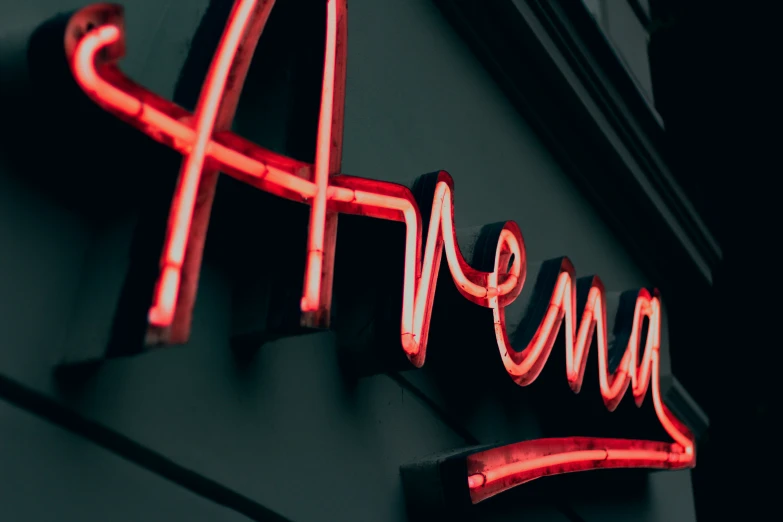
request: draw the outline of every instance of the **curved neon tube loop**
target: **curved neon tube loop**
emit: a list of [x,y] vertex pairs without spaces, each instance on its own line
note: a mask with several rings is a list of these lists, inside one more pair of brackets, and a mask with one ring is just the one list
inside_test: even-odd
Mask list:
[[[173,206],[160,277],[149,318],[152,325],[167,326],[173,317],[185,244],[200,174],[207,157],[220,165],[221,170],[270,193],[312,205],[302,311],[312,311],[318,306],[326,208],[331,204],[341,212],[367,215],[406,223],[403,300],[401,318],[401,344],[410,361],[418,368],[424,364],[431,311],[441,258],[445,251],[449,271],[459,291],[470,301],[492,309],[499,352],[507,372],[520,386],[533,383],[544,367],[561,326],[565,323],[567,381],[575,393],[580,391],[589,347],[595,333],[598,356],[600,390],[607,408],[613,411],[630,385],[636,404],[640,405],[652,380],[652,399],[658,420],[675,443],[610,439],[569,438],[542,447],[540,440],[484,451],[468,458],[485,467],[467,477],[474,503],[524,481],[544,475],[600,467],[691,467],[695,462],[694,438],[663,404],[660,391],[659,358],[661,310],[659,298],[642,289],[637,296],[630,338],[615,373],[609,374],[605,299],[603,287],[596,277],[578,323],[573,272],[564,269],[558,277],[548,309],[531,342],[521,350],[515,350],[508,339],[504,308],[519,295],[526,275],[525,247],[518,225],[507,221],[499,234],[493,272],[481,272],[470,267],[460,251],[454,226],[452,178],[441,171],[435,186],[425,245],[422,252],[423,223],[419,209],[410,189],[391,183],[329,173],[336,34],[339,1],[330,0],[327,5],[327,43],[315,166],[297,165],[228,132],[213,133],[215,119],[230,66],[256,1],[237,0],[201,94],[195,116],[127,80],[112,61],[97,61],[100,51],[122,40],[121,28],[102,24],[83,35],[69,61],[76,81],[96,103],[158,141],[185,155],[178,184],[181,197]],[[650,322],[640,358],[642,327],[645,318]],[[303,179],[302,170],[312,173],[312,179]]]

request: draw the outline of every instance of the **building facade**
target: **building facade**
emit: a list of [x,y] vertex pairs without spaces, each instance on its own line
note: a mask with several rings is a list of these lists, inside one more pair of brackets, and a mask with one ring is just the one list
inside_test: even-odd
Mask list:
[[[405,228],[365,217],[339,217],[330,326],[319,320],[301,327],[299,311],[311,207],[267,193],[238,176],[219,175],[201,264],[197,292],[188,336],[172,340],[146,324],[182,152],[152,140],[89,98],[73,73],[74,45],[89,32],[117,22],[117,11],[105,10],[81,36],[67,32],[74,12],[88,4],[67,0],[35,0],[0,6],[0,81],[7,106],[0,160],[0,299],[4,341],[0,356],[0,392],[3,510],[10,520],[188,520],[395,521],[419,518],[418,509],[450,509],[448,485],[407,482],[400,469],[448,451],[575,435],[664,440],[650,397],[637,409],[629,394],[612,414],[605,410],[597,383],[597,341],[591,343],[582,393],[571,394],[563,368],[565,333],[553,339],[553,356],[537,382],[521,387],[508,377],[493,336],[493,315],[459,296],[444,258],[436,287],[427,364],[417,369],[404,358],[398,334]],[[531,290],[549,260],[568,257],[578,276],[600,275],[609,302],[630,290],[658,288],[662,297],[660,363],[663,400],[697,439],[708,420],[675,377],[680,340],[693,339],[699,318],[690,313],[692,299],[709,288],[721,250],[672,178],[662,146],[664,134],[651,102],[649,71],[604,41],[593,7],[572,2],[498,1],[348,2],[347,42],[337,39],[346,54],[341,174],[421,189],[416,176],[444,170],[453,178],[454,216],[462,249],[490,223],[514,221],[522,231]],[[328,8],[323,1],[277,0],[255,50],[235,113],[221,128],[303,165],[316,162]],[[640,471],[635,469],[582,473],[537,479],[459,511],[474,520],[696,520],[690,471]],[[125,51],[118,67],[138,84],[192,113],[233,3],[229,0],[124,1]],[[535,299],[524,292],[507,310],[508,330],[518,329]],[[619,338],[623,323],[608,304],[609,329]],[[419,508],[415,496],[447,499]],[[419,204],[424,224],[430,210]]]

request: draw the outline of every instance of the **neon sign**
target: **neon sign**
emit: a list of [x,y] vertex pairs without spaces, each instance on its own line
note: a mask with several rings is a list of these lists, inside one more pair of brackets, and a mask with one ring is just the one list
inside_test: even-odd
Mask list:
[[[533,383],[545,366],[562,326],[565,330],[566,376],[572,391],[580,392],[589,348],[595,337],[601,398],[612,412],[630,387],[636,404],[640,406],[650,386],[656,417],[674,442],[576,437],[530,441],[475,452],[466,456],[467,475],[463,481],[474,504],[518,484],[547,475],[598,468],[629,467],[679,469],[695,466],[695,447],[693,434],[668,410],[660,395],[660,360],[661,302],[657,293],[640,290],[636,296],[628,340],[618,366],[610,371],[604,286],[596,276],[591,282],[581,319],[577,317],[575,268],[565,259],[558,268],[547,307],[528,344],[514,348],[507,333],[505,308],[518,297],[526,280],[527,260],[522,234],[517,224],[508,220],[495,232],[494,263],[490,271],[475,270],[464,258],[456,239],[453,212],[454,182],[446,172],[437,173],[429,199],[429,223],[423,223],[421,208],[410,189],[401,185],[340,174],[346,54],[346,0],[328,0],[324,72],[314,165],[307,164],[272,153],[228,131],[252,52],[273,7],[274,0],[236,0],[213,60],[193,115],[125,78],[115,63],[125,52],[121,9],[104,3],[82,10],[73,17],[66,34],[66,51],[75,80],[97,104],[156,140],[180,152],[184,156],[172,205],[153,303],[148,315],[150,325],[166,330],[187,305],[182,296],[195,289],[182,283],[200,195],[206,172],[224,172],[258,189],[311,206],[301,311],[303,325],[328,327],[336,224],[340,212],[405,223],[406,228],[400,346],[414,367],[424,365],[433,300],[442,254],[458,290],[467,300],[493,311],[495,337],[506,373],[521,387]],[[194,263],[197,271],[201,255],[196,253]]]

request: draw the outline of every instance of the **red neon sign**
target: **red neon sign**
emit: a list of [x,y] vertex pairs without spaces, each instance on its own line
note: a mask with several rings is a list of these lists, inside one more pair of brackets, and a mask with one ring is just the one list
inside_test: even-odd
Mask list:
[[[309,165],[274,154],[227,131],[237,101],[223,99],[228,77],[248,64],[236,57],[244,42],[256,41],[275,1],[271,0],[237,0],[207,75],[194,115],[124,78],[114,62],[124,53],[123,31],[117,6],[99,6],[72,20],[67,35],[80,35],[74,46],[65,40],[73,75],[83,90],[100,106],[160,142],[182,153],[184,157],[172,206],[153,304],[149,311],[149,324],[166,328],[174,319],[199,185],[205,169],[217,169],[268,193],[311,205],[306,267],[301,307],[306,322],[324,324],[328,321],[336,214],[347,212],[406,224],[403,296],[400,335],[402,348],[413,365],[420,368],[425,362],[430,317],[441,257],[445,253],[450,273],[460,293],[473,303],[492,309],[499,354],[508,373],[521,387],[533,382],[546,364],[561,326],[565,325],[567,379],[574,393],[580,390],[589,348],[595,333],[601,394],[607,409],[614,410],[630,385],[636,403],[640,406],[651,382],[654,407],[659,421],[674,442],[587,438],[545,439],[490,449],[469,456],[467,484],[472,502],[478,502],[522,482],[550,474],[610,467],[685,468],[695,465],[694,439],[688,429],[664,406],[659,387],[661,298],[643,290],[637,295],[630,338],[618,368],[610,373],[604,287],[595,277],[581,319],[577,318],[574,268],[567,262],[562,266],[544,318],[528,346],[518,350],[511,346],[507,333],[504,310],[520,293],[526,277],[526,252],[519,227],[513,221],[505,222],[496,244],[494,268],[490,273],[476,270],[466,262],[457,243],[453,215],[453,181],[446,172],[439,172],[422,251],[423,221],[412,192],[404,186],[340,174],[346,31],[346,0],[328,0],[325,60],[315,162]],[[650,323],[642,340],[644,319]]]

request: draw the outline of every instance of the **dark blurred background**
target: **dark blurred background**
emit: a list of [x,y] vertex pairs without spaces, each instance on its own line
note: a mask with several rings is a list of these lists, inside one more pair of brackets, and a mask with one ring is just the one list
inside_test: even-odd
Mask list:
[[780,210],[779,117],[779,19],[773,11],[777,2],[719,2],[700,0],[650,0],[649,57],[656,108],[665,123],[675,175],[720,242],[725,258],[716,275],[714,293],[705,302],[714,319],[703,342],[679,348],[676,373],[689,390],[699,390],[699,401],[712,419],[709,437],[702,445],[698,467],[693,473],[698,515],[702,522],[740,516],[753,520],[776,513],[779,431],[772,424],[778,413],[781,339],[778,331],[781,309],[778,268]]

